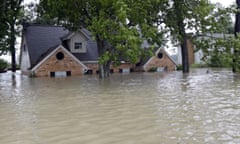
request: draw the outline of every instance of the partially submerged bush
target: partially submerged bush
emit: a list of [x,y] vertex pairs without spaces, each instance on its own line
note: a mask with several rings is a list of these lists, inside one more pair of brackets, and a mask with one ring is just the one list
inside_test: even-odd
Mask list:
[[177,65],[177,71],[183,70],[183,68],[181,64]]
[[156,72],[157,71],[157,67],[152,67],[147,71],[150,72]]
[[8,62],[2,59],[0,59],[0,72],[5,72],[7,70],[8,66]]

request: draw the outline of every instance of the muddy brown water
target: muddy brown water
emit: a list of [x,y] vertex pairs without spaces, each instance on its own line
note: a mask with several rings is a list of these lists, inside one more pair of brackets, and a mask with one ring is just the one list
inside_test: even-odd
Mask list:
[[232,74],[229,69],[213,69],[207,74],[205,69],[193,69],[190,74],[185,75],[180,72],[158,73],[147,73],[113,74],[106,80],[99,80],[97,75],[61,78],[30,78],[23,76],[19,73],[13,74],[11,72],[0,74],[0,143],[3,144],[240,144],[240,76]]

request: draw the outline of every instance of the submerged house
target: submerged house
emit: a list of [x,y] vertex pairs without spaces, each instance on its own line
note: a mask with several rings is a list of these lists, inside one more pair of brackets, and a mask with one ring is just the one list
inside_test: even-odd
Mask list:
[[[42,25],[34,24],[24,24],[23,29],[21,48],[20,57],[20,68],[23,74],[27,75],[42,76],[63,76],[80,75],[87,74],[98,73],[98,51],[96,42],[92,38],[91,34],[87,29],[82,29],[76,32],[72,32],[68,30],[61,26]],[[168,70],[172,70],[172,65],[177,66],[173,63],[169,63],[166,65],[159,65],[159,60],[164,63],[164,59],[168,58],[164,50],[161,59],[158,54],[158,61],[154,58],[150,58],[147,62],[141,66],[147,71],[149,67],[153,67],[155,63],[157,67],[167,67]],[[116,67],[111,66],[111,72],[129,72],[134,70],[136,66],[133,64],[127,62],[123,62],[120,66]]]
[[149,58],[143,65],[143,70],[146,71],[151,71],[153,70],[158,72],[165,71],[172,71],[176,70],[177,64],[174,60],[164,49],[160,48],[155,52],[155,55]]
[[[59,76],[82,75],[88,73],[98,73],[98,53],[97,46],[96,42],[92,38],[91,34],[87,29],[82,29],[77,32],[71,32],[63,27],[59,26],[42,25],[32,24],[25,24],[23,30],[21,49],[20,58],[20,68],[23,74],[29,75],[42,76]],[[111,70],[113,72],[119,71],[123,69],[131,69],[132,64],[128,63],[124,63],[118,67]]]
[[[172,56],[163,48],[157,48],[159,49],[155,49],[154,54],[153,56],[148,56],[148,55],[144,57],[140,58],[140,59],[139,63],[136,64],[135,71],[155,72],[170,71],[175,71],[177,68],[177,64]],[[151,46],[146,42],[148,41],[144,41],[141,47],[145,48],[143,49],[147,49]]]

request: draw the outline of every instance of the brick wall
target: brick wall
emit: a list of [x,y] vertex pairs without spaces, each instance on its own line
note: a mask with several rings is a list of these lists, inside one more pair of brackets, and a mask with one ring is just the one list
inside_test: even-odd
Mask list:
[[[116,67],[115,68],[112,64],[110,67],[111,71],[112,69],[114,73],[118,73],[119,71],[119,69],[130,68],[134,67],[133,66],[133,64],[127,63],[122,63],[122,64]],[[99,67],[98,63],[84,63],[88,68],[88,69],[92,70],[93,74],[96,74],[99,69]]]
[[129,68],[129,69],[133,68],[133,64],[129,63],[122,63],[122,64],[116,67],[112,66],[109,68],[112,69],[114,73],[119,72],[120,69],[125,69]]
[[89,70],[92,70],[93,74],[96,74],[99,69],[99,67],[98,63],[84,63],[84,65],[88,67]]
[[[80,64],[64,51],[60,49],[59,49],[37,68],[34,73],[35,73],[36,76],[50,76],[50,72],[63,71],[71,71],[71,75],[82,75],[84,70],[84,67],[80,65]],[[56,55],[58,52],[62,52],[64,54],[64,58],[62,60],[58,60],[56,57]]]
[[153,56],[149,62],[145,65],[144,70],[147,71],[148,71],[152,68],[160,67],[164,68],[169,71],[173,71],[176,70],[176,66],[172,60],[164,53],[163,52],[163,57],[161,59],[156,56]]
[[[67,71],[71,71],[71,75],[83,75],[84,73],[84,67],[81,65],[74,59],[64,51],[61,49],[59,49],[53,54],[37,68],[34,72],[35,75],[39,77],[40,76],[50,76],[50,72]],[[162,67],[167,68],[168,71],[171,71],[176,69],[176,66],[172,60],[164,53],[163,52],[163,56],[161,59],[156,56],[154,56],[152,57],[150,62],[147,63],[147,65],[145,65],[145,71],[147,71],[153,67]],[[127,63],[122,63],[121,65],[116,67],[112,66],[109,68],[112,69],[114,73],[118,73],[119,71],[119,69],[129,68],[133,68],[134,66],[133,64]],[[85,66],[89,68],[88,69],[92,70],[93,74],[96,74],[99,69],[98,63],[84,63]],[[61,60],[57,59],[56,54],[58,53],[61,52],[64,54],[64,58]]]

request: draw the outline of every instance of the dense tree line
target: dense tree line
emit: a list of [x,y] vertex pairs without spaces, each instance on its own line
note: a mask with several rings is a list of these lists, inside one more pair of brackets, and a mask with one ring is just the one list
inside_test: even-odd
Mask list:
[[[171,39],[173,43],[180,45],[181,49],[183,66],[183,73],[189,72],[187,41],[190,37],[195,42],[196,37],[204,34],[221,33],[228,33],[232,31],[230,14],[234,12],[229,8],[225,8],[215,4],[211,4],[208,0],[198,0],[200,1],[190,0],[187,1],[181,0],[130,0],[64,0],[60,1],[56,0],[40,0],[39,4],[35,5],[31,4],[28,11],[25,10],[25,16],[21,15],[22,0],[15,0],[9,1],[5,0],[1,0],[0,15],[1,21],[0,26],[1,26],[0,37],[0,49],[2,54],[9,50],[12,54],[12,66],[14,70],[15,49],[14,47],[15,37],[18,31],[17,26],[18,22],[25,20],[30,22],[62,25],[71,30],[76,31],[84,27],[88,29],[92,32],[93,36],[97,43],[99,53],[100,77],[104,78],[109,76],[109,68],[111,63],[118,64],[122,59],[136,64],[140,60],[139,58],[147,54],[151,54],[153,49],[158,48],[166,44],[166,39]],[[207,55],[209,43],[213,46],[213,42],[202,40],[196,39],[196,45],[205,50]],[[226,40],[222,39],[219,42],[215,40],[215,49],[221,43],[225,45]],[[149,47],[144,49],[141,46],[144,41],[148,43]],[[227,45],[229,47],[234,46],[233,42],[232,45]],[[193,33],[189,36],[188,31]],[[227,54],[232,53],[228,51]]]

